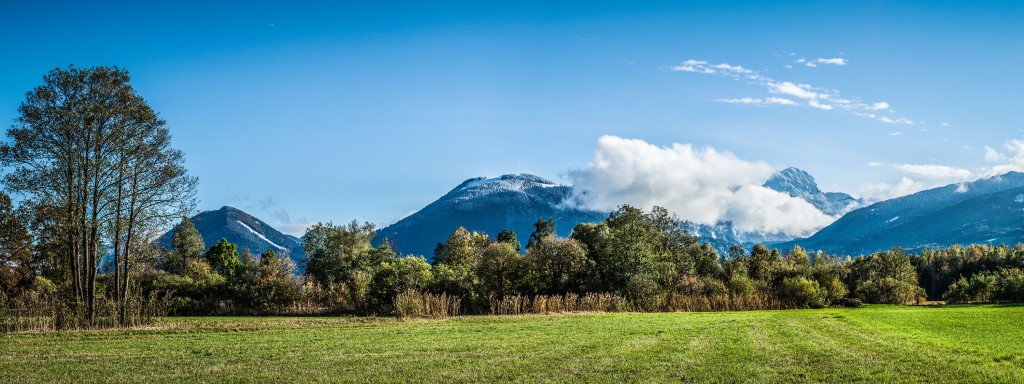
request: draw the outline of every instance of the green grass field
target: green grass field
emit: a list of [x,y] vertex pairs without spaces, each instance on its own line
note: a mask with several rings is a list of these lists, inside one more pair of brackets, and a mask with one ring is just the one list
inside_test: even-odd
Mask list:
[[650,382],[817,381],[1024,382],[1024,306],[962,306],[928,307],[872,306],[858,309],[841,309],[707,313],[564,315],[516,317],[469,317],[440,321],[396,321],[388,319],[300,318],[175,318],[155,329],[0,335],[0,383],[62,382],[298,382],[549,381]]

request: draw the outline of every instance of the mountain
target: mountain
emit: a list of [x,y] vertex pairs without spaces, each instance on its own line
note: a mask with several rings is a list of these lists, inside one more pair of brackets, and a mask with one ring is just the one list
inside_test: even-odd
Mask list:
[[[393,247],[400,253],[421,255],[430,259],[437,244],[444,241],[460,226],[472,231],[482,232],[495,236],[505,229],[514,230],[524,247],[533,229],[533,224],[540,218],[553,218],[558,236],[568,236],[576,225],[583,222],[598,222],[607,218],[608,212],[581,209],[569,201],[573,195],[573,187],[558,184],[537,176],[524,174],[488,178],[480,177],[466,180],[446,194],[417,212],[378,231],[375,241],[380,244],[385,238],[392,242]],[[688,229],[721,250],[727,250],[730,244],[738,243],[727,226],[718,227],[691,225]]]
[[764,187],[780,192],[786,193],[793,197],[800,198],[808,202],[829,216],[834,216],[844,213],[861,204],[861,201],[845,193],[835,192],[821,192],[814,178],[807,172],[796,168],[790,167],[776,173],[764,183]]
[[557,184],[537,176],[525,174],[489,178],[479,177],[466,180],[446,194],[415,213],[379,230],[375,241],[379,243],[388,238],[397,252],[420,255],[430,259],[437,244],[444,241],[460,226],[472,231],[483,232],[494,237],[504,229],[513,229],[524,246],[533,229],[533,224],[540,218],[553,218],[558,236],[568,236],[576,224],[583,222],[597,222],[607,218],[607,213],[576,208],[564,203],[572,196],[572,187]]
[[[236,208],[225,206],[217,210],[205,211],[190,218],[208,248],[223,238],[238,246],[239,252],[247,247],[254,255],[258,255],[268,250],[272,249],[279,254],[285,253],[300,266],[300,262],[303,256],[303,252],[300,239],[294,236],[283,234],[264,222]],[[173,228],[158,239],[158,243],[165,247],[170,248],[173,232]]]
[[[764,187],[787,194],[792,197],[803,199],[827,215],[832,216],[841,215],[861,205],[862,201],[845,193],[835,192],[824,192],[820,190],[814,178],[807,172],[797,168],[791,167],[775,173],[763,184]],[[793,240],[797,237],[783,233],[738,232],[734,236],[746,245],[761,244],[775,244]]]
[[850,255],[866,254],[900,246],[912,251],[956,244],[991,243],[1013,244],[1024,241],[1024,173],[1011,172],[1003,175],[980,179],[973,182],[952,184],[873,204],[850,212],[810,237],[783,244],[779,247],[787,248],[797,245],[810,249]]

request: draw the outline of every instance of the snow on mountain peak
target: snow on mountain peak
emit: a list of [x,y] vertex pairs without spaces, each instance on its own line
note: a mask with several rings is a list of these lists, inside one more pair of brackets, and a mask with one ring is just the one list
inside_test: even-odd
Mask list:
[[558,184],[538,176],[527,174],[508,174],[493,178],[478,177],[466,180],[455,189],[455,191],[464,191],[476,188],[492,189],[497,190],[505,190],[522,191],[532,187],[556,187]]

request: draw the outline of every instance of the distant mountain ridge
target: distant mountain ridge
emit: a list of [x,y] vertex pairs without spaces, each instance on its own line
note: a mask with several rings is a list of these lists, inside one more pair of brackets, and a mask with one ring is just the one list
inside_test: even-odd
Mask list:
[[[297,237],[281,233],[261,220],[234,207],[225,206],[217,210],[205,211],[190,218],[208,248],[223,238],[237,245],[240,252],[247,247],[254,255],[258,255],[268,250],[273,250],[279,254],[286,254],[301,267],[300,262],[303,256],[301,240]],[[173,232],[173,228],[158,239],[158,243],[165,247],[170,248]]]
[[952,184],[873,204],[850,212],[808,238],[781,244],[782,247],[800,246],[810,249],[850,255],[868,254],[898,246],[914,251],[957,244],[992,243],[1013,244],[1024,241],[1024,173],[1010,172],[1003,175],[980,179],[973,182]]

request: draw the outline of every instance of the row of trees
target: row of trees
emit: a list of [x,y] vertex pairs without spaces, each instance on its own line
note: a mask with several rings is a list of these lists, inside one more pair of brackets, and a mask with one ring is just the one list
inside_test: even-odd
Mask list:
[[409,290],[460,297],[464,312],[485,313],[506,297],[525,297],[600,294],[612,294],[622,298],[633,310],[680,310],[678,304],[703,300],[747,303],[739,308],[788,308],[823,307],[850,297],[878,303],[911,303],[923,295],[909,257],[900,251],[885,252],[852,261],[818,253],[812,255],[798,248],[784,254],[758,245],[749,252],[737,246],[725,257],[684,230],[684,225],[659,206],[648,212],[624,205],[602,222],[578,224],[569,238],[556,237],[552,220],[539,220],[523,251],[514,232],[504,231],[494,238],[460,228],[436,248],[432,265],[419,257],[397,257],[387,245],[371,248],[372,226],[353,223],[343,226],[317,225],[306,234],[306,270],[311,281],[329,291],[343,292],[350,308],[374,312],[393,311],[391,300],[396,293]]
[[[897,249],[849,261],[821,253],[810,254],[799,248],[784,253],[756,245],[750,252],[739,246],[723,257],[714,248],[686,232],[683,225],[662,208],[654,208],[650,213],[625,205],[601,222],[579,224],[567,239],[556,236],[553,220],[538,220],[524,248],[513,231],[503,231],[494,238],[460,228],[436,248],[432,263],[423,257],[397,255],[385,241],[380,247],[371,246],[376,232],[371,224],[316,224],[304,235],[304,276],[295,276],[292,262],[271,252],[256,257],[224,240],[207,249],[192,224],[185,218],[175,231],[172,250],[157,259],[142,275],[147,289],[173,291],[178,313],[285,313],[330,312],[389,314],[401,311],[395,297],[429,295],[456,298],[460,313],[493,313],[513,302],[518,313],[541,297],[571,308],[589,295],[602,295],[614,310],[651,311],[822,307],[861,300],[874,303],[911,303],[925,294],[917,284],[918,276],[910,257]],[[575,297],[575,304],[565,304],[565,297]]]
[[[563,310],[614,310],[651,311],[807,308],[866,303],[913,303],[929,297],[957,302],[1024,301],[1024,247],[988,246],[953,247],[909,256],[899,248],[858,258],[841,257],[796,248],[785,252],[758,245],[749,250],[735,245],[726,256],[682,229],[684,225],[660,207],[648,212],[624,205],[602,222],[579,224],[568,238],[557,237],[552,220],[538,220],[524,248],[513,231],[503,231],[494,238],[460,228],[436,248],[432,263],[420,256],[401,256],[386,243],[373,247],[374,226],[355,222],[342,225],[323,223],[312,226],[304,238],[304,274],[298,275],[293,260],[270,251],[257,256],[223,239],[209,248],[187,218],[178,225],[169,251],[151,244],[139,250],[144,256],[133,270],[141,295],[165,299],[164,307],[178,314],[295,314],[300,313],[431,314],[429,307],[446,314],[549,312]],[[33,263],[0,263],[6,297],[17,297],[19,285],[24,296],[39,297],[37,290],[56,275],[36,274],[32,268],[11,268]],[[116,283],[112,269],[98,279],[102,292]],[[13,216],[5,216],[0,203],[0,222],[18,220]],[[0,230],[0,236],[17,237]],[[919,281],[933,289],[921,289]],[[8,253],[4,257],[27,257]]]

